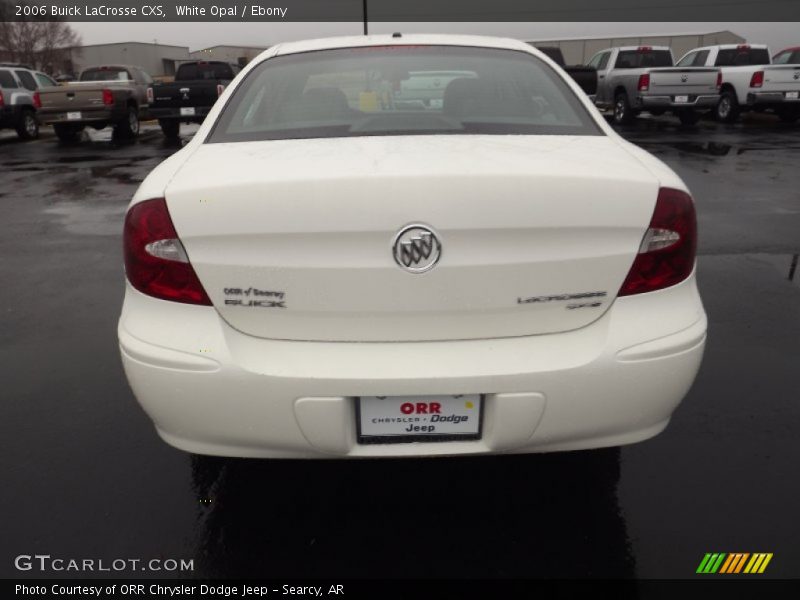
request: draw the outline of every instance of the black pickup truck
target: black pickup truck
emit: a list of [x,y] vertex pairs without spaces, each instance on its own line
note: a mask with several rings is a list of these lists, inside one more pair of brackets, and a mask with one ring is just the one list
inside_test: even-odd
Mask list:
[[597,88],[597,72],[595,68],[582,65],[565,65],[565,60],[562,52],[559,47],[545,46],[534,46],[555,62],[569,74],[579,85],[587,95],[592,96],[596,94]]
[[220,61],[194,61],[182,63],[178,68],[173,83],[155,83],[149,92],[151,98],[150,105],[150,115],[158,120],[164,135],[169,138],[178,138],[181,123],[201,123],[225,88],[241,69],[237,65]]

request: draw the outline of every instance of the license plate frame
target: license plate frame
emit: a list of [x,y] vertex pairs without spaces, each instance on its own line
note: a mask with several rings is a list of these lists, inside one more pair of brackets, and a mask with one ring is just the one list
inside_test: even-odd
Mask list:
[[[482,439],[483,435],[484,415],[486,400],[486,394],[459,394],[449,395],[434,394],[430,395],[400,396],[379,396],[354,397],[354,402],[356,426],[356,440],[359,445],[390,445],[420,442],[433,443],[461,441],[477,441]],[[385,401],[401,403],[409,401],[414,403],[421,402],[427,403],[440,401],[444,398],[456,399],[461,402],[478,401],[477,412],[477,431],[461,432],[446,432],[392,433],[364,433],[363,420],[367,411],[362,410],[362,401]],[[423,426],[427,421],[416,421]],[[421,415],[414,415],[414,417],[421,417]]]
[[82,119],[82,115],[81,111],[68,111],[66,114],[66,119],[69,121],[73,121],[80,120]]
[[180,110],[180,116],[196,116],[196,108],[194,107],[181,107]]
[[675,98],[675,103],[681,104],[685,104],[689,103],[689,96],[687,95],[676,95]]
[[792,91],[794,92],[786,92],[785,97],[788,100],[792,100],[792,101],[800,99],[800,92],[796,91]]

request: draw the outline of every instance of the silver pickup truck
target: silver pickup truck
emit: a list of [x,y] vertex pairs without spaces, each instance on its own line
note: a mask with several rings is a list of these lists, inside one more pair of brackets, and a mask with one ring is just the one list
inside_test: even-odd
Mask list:
[[612,47],[599,52],[589,61],[588,66],[596,67],[598,74],[598,85],[595,103],[601,109],[613,109],[613,119],[618,124],[629,123],[639,112],[646,111],[657,116],[671,110],[685,125],[695,124],[699,118],[699,111],[711,109],[718,104],[721,82],[720,69],[713,67],[674,67],[672,52],[667,46]]

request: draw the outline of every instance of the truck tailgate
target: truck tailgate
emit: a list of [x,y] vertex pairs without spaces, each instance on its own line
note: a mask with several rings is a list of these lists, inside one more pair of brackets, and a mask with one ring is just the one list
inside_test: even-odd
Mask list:
[[764,67],[765,74],[762,91],[772,91],[795,92],[800,91],[800,65],[771,65]]
[[717,75],[719,70],[715,68],[689,67],[677,67],[673,68],[659,68],[649,69],[650,77],[650,95],[702,95],[718,93],[717,86]]
[[165,84],[157,84],[153,86],[153,108],[165,108],[211,106],[216,102],[218,96],[217,85],[225,82],[214,80],[193,80],[191,81],[177,81]]
[[104,86],[71,86],[45,88],[40,91],[40,96],[42,104],[41,113],[89,110],[103,107],[103,92]]

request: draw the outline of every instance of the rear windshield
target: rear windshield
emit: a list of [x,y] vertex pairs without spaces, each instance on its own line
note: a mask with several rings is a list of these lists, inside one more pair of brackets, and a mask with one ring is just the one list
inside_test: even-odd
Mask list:
[[228,80],[233,79],[234,74],[231,66],[226,63],[216,62],[204,62],[202,63],[184,64],[179,67],[175,79],[178,80],[220,80],[218,79]]
[[89,69],[82,72],[80,76],[80,81],[128,81],[132,79],[127,70],[115,68],[100,68],[98,69]]
[[731,66],[739,66],[762,65],[770,64],[770,57],[767,48],[760,49],[748,48],[736,48],[734,49],[723,49],[719,50],[715,65],[720,67]]
[[800,50],[795,50],[791,51],[786,51],[779,54],[774,58],[773,63],[776,64],[800,64]]
[[644,68],[651,67],[668,67],[673,66],[672,57],[670,51],[666,50],[638,50],[632,50],[620,51],[615,66],[616,69]]
[[256,66],[237,89],[225,107],[207,142],[219,142],[382,135],[444,134],[491,134],[602,135],[600,130],[572,90],[551,68],[532,55],[516,51],[450,46],[383,46],[319,51],[274,57]]
[[5,88],[16,88],[17,84],[15,80],[9,71],[4,70],[0,70],[0,87]]

